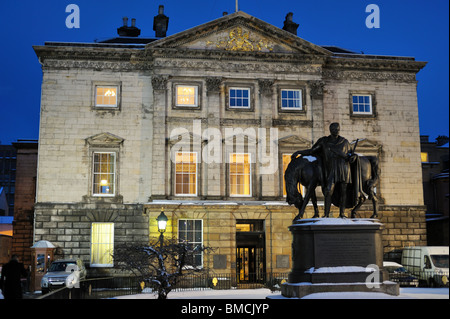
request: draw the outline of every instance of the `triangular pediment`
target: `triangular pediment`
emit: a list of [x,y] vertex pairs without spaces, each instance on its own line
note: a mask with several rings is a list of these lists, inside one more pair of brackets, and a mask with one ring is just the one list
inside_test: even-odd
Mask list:
[[100,146],[104,147],[113,146],[118,146],[125,140],[122,138],[107,132],[104,133],[97,134],[95,135],[87,138],[86,141],[89,145],[94,146]]
[[[356,140],[351,141],[350,144],[351,148],[354,149],[357,154],[366,155],[370,155],[375,156],[379,155],[380,151],[381,151],[382,145],[375,141],[368,139],[359,139],[357,144],[356,144]],[[356,145],[356,149],[355,150],[355,145]]]
[[310,141],[307,140],[296,135],[290,135],[279,139],[278,141],[280,146],[284,146],[285,147],[290,146],[294,146],[302,148],[309,148],[311,145]]
[[181,131],[174,130],[171,132],[171,136],[168,140],[168,145],[172,146],[176,144],[185,145],[190,145],[196,141],[202,141],[202,136],[197,134],[194,134],[184,129],[179,130]]
[[329,56],[331,52],[319,46],[313,44],[295,35],[249,15],[239,10],[238,12],[225,16],[204,24],[156,41],[147,45],[146,49],[159,48],[174,48],[192,50],[209,50],[231,52],[297,53],[310,55]]

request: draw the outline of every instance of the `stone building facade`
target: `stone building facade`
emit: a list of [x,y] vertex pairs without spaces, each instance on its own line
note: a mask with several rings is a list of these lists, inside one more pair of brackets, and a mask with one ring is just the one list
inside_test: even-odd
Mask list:
[[[112,271],[114,263],[105,252],[121,242],[142,240],[157,236],[156,219],[162,208],[169,219],[166,235],[216,248],[212,254],[198,256],[196,262],[218,273],[237,273],[241,281],[250,280],[249,273],[290,271],[291,236],[287,228],[298,211],[286,204],[283,192],[283,177],[285,161],[294,151],[308,148],[320,137],[329,134],[328,127],[331,122],[340,122],[342,136],[353,142],[359,138],[358,153],[379,156],[382,174],[377,192],[381,199],[380,216],[385,227],[383,240],[387,251],[407,245],[426,243],[425,210],[423,204],[416,73],[426,65],[411,58],[365,55],[315,45],[293,34],[239,11],[179,33],[142,44],[88,43],[50,43],[33,47],[43,68],[37,197],[35,209],[35,241],[45,239],[57,246],[59,255],[80,257],[96,272]],[[366,206],[359,216],[369,216],[371,208]]]

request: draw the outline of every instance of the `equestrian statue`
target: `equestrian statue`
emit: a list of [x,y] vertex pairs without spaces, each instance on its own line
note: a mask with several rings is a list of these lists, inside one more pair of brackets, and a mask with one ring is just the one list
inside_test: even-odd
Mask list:
[[[303,217],[306,206],[311,198],[314,209],[314,217],[319,217],[315,188],[320,185],[325,198],[324,209],[324,217],[329,217],[331,204],[339,207],[339,217],[345,218],[345,208],[352,208],[351,218],[355,218],[358,210],[368,197],[373,202],[373,212],[371,218],[378,218],[378,200],[375,193],[375,187],[378,182],[380,173],[377,156],[361,156],[355,153],[358,139],[352,149],[348,140],[339,135],[340,129],[339,123],[332,123],[329,128],[330,134],[319,139],[311,149],[298,151],[291,156],[291,160],[285,172],[286,200],[289,204],[294,206],[299,210],[299,214],[295,217],[294,222]],[[304,199],[299,190],[299,183],[305,187],[305,194]]]

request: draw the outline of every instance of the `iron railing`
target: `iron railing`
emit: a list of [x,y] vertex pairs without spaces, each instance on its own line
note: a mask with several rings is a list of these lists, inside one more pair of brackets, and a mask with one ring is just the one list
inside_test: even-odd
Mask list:
[[[129,295],[144,293],[156,293],[156,287],[143,282],[141,278],[130,276],[124,276],[122,277],[112,277],[96,278],[84,280],[80,283],[80,288],[61,288],[39,297],[39,299],[94,299],[113,298],[118,296]],[[246,289],[267,288],[273,291],[280,290],[283,282],[287,282],[288,277],[288,273],[266,273],[261,276],[261,272],[256,276],[248,275],[249,280],[245,281],[236,274],[206,274],[188,275],[180,277],[175,287],[171,291],[207,290]],[[389,273],[389,280],[399,283],[401,287],[449,287],[449,274],[440,272],[431,275],[423,273],[414,275],[402,273]],[[255,278],[259,280],[250,280]]]
[[[131,276],[115,277],[96,278],[84,280],[80,282],[80,288],[74,288],[70,289],[65,287],[50,292],[37,298],[40,299],[94,299],[113,298],[117,296],[130,295],[142,293],[156,293],[156,287],[143,282],[142,278]],[[260,280],[251,282],[242,280],[234,274],[210,274],[188,275],[180,277],[176,285],[171,291],[204,290],[218,289],[222,290],[229,289],[245,289],[268,288],[274,291],[280,290],[281,284],[287,280],[288,273],[266,273]]]

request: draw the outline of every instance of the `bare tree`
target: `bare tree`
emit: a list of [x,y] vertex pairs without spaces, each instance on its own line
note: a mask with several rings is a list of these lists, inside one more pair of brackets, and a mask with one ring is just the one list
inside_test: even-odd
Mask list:
[[179,241],[175,239],[155,240],[145,244],[136,243],[130,244],[123,244],[115,248],[114,256],[114,260],[121,269],[130,271],[141,278],[146,283],[155,287],[158,293],[158,299],[166,299],[169,292],[174,288],[181,277],[187,274],[204,271],[204,268],[195,266],[194,260],[195,256],[210,249],[209,247],[204,247],[200,245],[194,245],[184,241]]

